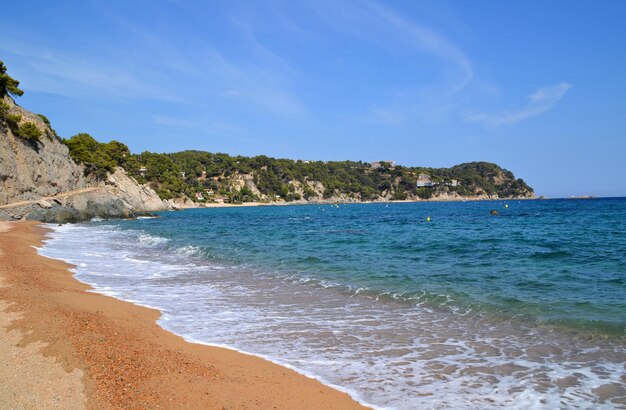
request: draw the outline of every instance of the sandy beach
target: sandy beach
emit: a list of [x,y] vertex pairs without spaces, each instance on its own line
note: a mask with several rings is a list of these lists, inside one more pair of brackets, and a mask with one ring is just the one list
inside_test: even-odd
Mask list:
[[35,223],[25,222],[0,223],[0,402],[3,408],[170,408],[234,409],[265,408],[290,409],[349,409],[362,407],[347,395],[288,369],[259,358],[224,349],[189,343],[159,327],[155,322],[160,312],[87,291],[89,287],[73,278],[69,264],[39,256],[33,246],[39,246],[45,234],[45,228]]

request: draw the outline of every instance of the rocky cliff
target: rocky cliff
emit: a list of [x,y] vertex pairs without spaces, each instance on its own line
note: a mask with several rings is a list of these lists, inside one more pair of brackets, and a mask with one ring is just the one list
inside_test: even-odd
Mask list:
[[[4,113],[0,121],[0,219],[28,219],[46,221],[72,221],[83,220],[95,217],[125,217],[140,213],[169,209],[171,205],[161,200],[151,188],[139,184],[122,169],[118,168],[104,180],[98,180],[91,175],[86,175],[83,165],[76,164],[70,157],[68,149],[59,139],[43,118],[18,106],[8,95],[2,99]],[[18,131],[23,124],[32,123],[40,135],[36,138],[27,138]]]

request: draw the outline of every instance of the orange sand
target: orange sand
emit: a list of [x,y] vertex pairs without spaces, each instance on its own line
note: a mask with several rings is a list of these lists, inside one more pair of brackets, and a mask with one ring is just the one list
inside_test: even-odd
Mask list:
[[[9,230],[0,229],[0,300],[9,306],[3,313],[13,316],[11,324],[0,332],[2,339],[11,331],[22,338],[15,349],[35,361],[54,358],[57,366],[62,365],[68,374],[81,375],[88,408],[170,408],[233,409],[265,408],[288,409],[350,409],[363,408],[347,395],[288,369],[259,358],[224,349],[188,343],[181,338],[160,328],[156,322],[160,312],[87,291],[89,287],[73,278],[67,263],[39,256],[32,246],[39,246],[46,230],[34,222],[3,223]],[[37,378],[46,377],[36,364],[28,362],[32,372],[23,378],[37,388]],[[18,403],[19,392],[4,392],[0,400],[9,400],[9,407]],[[59,378],[52,390],[65,391],[67,380]],[[40,346],[41,358],[33,357],[32,346]]]

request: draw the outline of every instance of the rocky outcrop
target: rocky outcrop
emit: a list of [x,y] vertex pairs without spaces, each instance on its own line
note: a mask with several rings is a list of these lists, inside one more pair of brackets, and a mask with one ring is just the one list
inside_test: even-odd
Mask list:
[[6,96],[3,101],[9,108],[9,114],[22,116],[18,124],[32,122],[43,134],[40,138],[40,142],[29,141],[15,135],[5,121],[0,120],[0,205],[5,205],[16,201],[31,200],[91,186],[83,175],[82,168],[69,159],[68,148],[58,140],[40,117],[16,105],[10,97]]
[[111,195],[123,201],[128,209],[132,212],[138,212],[143,213],[157,211],[172,208],[168,203],[160,199],[156,192],[148,186],[139,184],[135,179],[127,175],[123,168],[118,167],[113,174],[109,174],[106,185]]
[[196,208],[199,206],[198,203],[194,202],[189,198],[186,196],[182,196],[184,197],[175,198],[165,201],[168,206],[172,209],[178,210],[181,209]]
[[69,150],[39,116],[16,105],[10,97],[5,97],[3,101],[9,108],[9,114],[21,116],[18,125],[27,122],[33,123],[42,133],[39,141],[28,140],[16,135],[4,120],[0,119],[0,219],[26,219],[53,222],[79,221],[97,217],[128,217],[141,213],[170,209],[170,205],[159,198],[155,191],[147,186],[138,184],[136,180],[126,174],[122,168],[118,168],[104,181],[99,181],[92,176],[85,176],[84,167],[75,163],[69,156]]

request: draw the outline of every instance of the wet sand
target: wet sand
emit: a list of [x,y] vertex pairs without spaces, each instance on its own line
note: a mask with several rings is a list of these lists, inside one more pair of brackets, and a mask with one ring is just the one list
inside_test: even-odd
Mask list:
[[67,263],[39,256],[33,246],[40,246],[46,229],[32,222],[0,223],[0,340],[0,386],[0,403],[6,403],[11,408],[158,408],[247,409],[251,408],[302,409],[342,409],[363,408],[347,395],[293,371],[260,358],[225,349],[189,343],[157,326],[159,311],[142,307],[88,291],[90,287],[74,279]]

